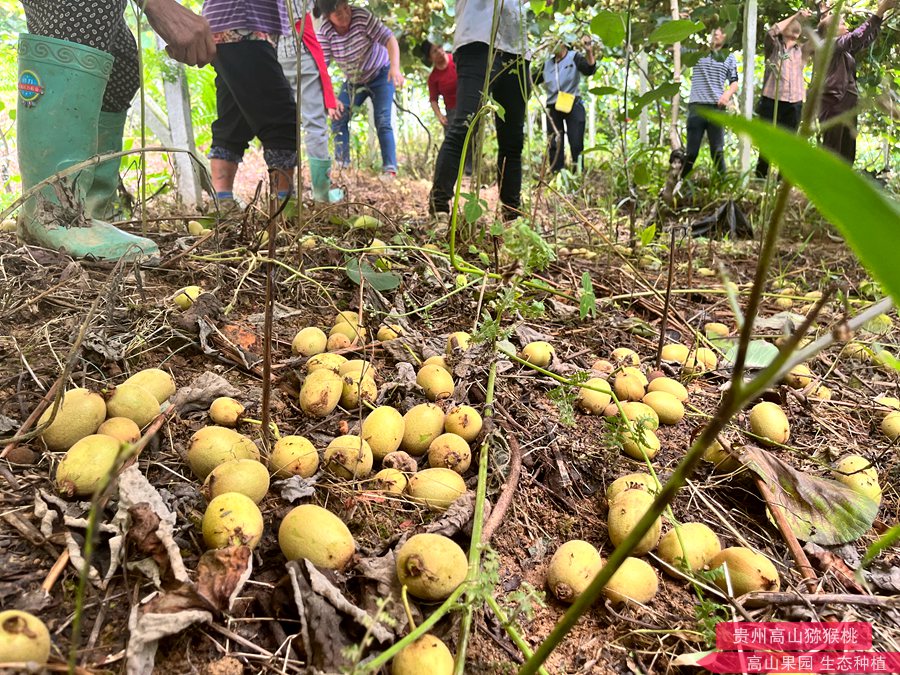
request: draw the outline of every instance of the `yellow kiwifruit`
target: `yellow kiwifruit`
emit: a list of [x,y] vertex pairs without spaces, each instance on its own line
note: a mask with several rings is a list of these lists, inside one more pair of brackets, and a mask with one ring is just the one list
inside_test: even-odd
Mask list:
[[468,559],[461,547],[448,537],[437,534],[424,533],[411,536],[399,549],[396,554],[396,571],[400,584],[406,586],[410,594],[420,599],[433,602],[446,599],[465,579],[468,569]]
[[657,377],[649,382],[647,389],[649,393],[660,391],[668,393],[672,395],[682,403],[686,401],[688,397],[688,393],[685,387],[679,381],[666,377]]
[[809,385],[814,380],[814,375],[808,366],[804,364],[797,364],[784,376],[784,380],[787,385],[794,389],[803,389]]
[[338,370],[339,374],[343,376],[354,373],[360,373],[367,377],[374,378],[377,373],[375,368],[369,361],[361,359],[350,359],[341,364]]
[[0,612],[0,663],[33,663],[43,667],[48,661],[51,648],[51,640],[49,632],[43,621],[37,617],[25,611],[11,609]]
[[423,365],[417,374],[416,381],[418,385],[422,388],[427,398],[432,401],[442,399],[452,395],[454,387],[454,382],[452,377],[448,371],[435,364]]
[[247,496],[257,504],[265,497],[269,487],[269,473],[265,466],[255,459],[235,459],[223,463],[214,468],[206,478],[200,491],[206,500],[211,500],[220,495],[230,492],[236,492]]
[[[717,535],[706,524],[695,522],[688,522],[669,530],[661,537],[657,550],[657,555],[664,561],[678,570],[682,570],[686,567],[693,572],[703,570],[709,561],[721,551],[721,544]],[[671,573],[667,567],[663,569]]]
[[445,356],[441,355],[434,355],[427,358],[422,364],[423,366],[428,365],[436,365],[442,368],[448,372],[452,374],[451,369],[446,360]]
[[302,436],[296,435],[288,435],[280,438],[275,444],[269,459],[269,467],[275,476],[281,478],[288,478],[294,475],[298,475],[302,477],[311,477],[319,467],[319,456],[317,450],[309,440]]
[[374,459],[371,449],[366,441],[355,435],[347,434],[333,439],[326,448],[323,455],[323,460],[325,468],[338,477],[350,480],[364,478],[370,474]]
[[587,541],[579,540],[571,540],[562,544],[554,553],[550,561],[547,572],[547,585],[553,595],[563,602],[572,603],[582,594],[603,566],[603,560],[598,550]]
[[343,380],[335,371],[325,368],[320,368],[308,374],[300,390],[299,399],[300,406],[304,413],[313,417],[323,417],[328,415],[337,407],[343,392]]
[[209,413],[211,421],[217,425],[228,427],[236,427],[246,409],[239,401],[225,396],[214,399],[210,406]]
[[636,489],[643,490],[654,495],[658,493],[661,488],[660,484],[651,474],[639,472],[626,475],[618,478],[611,483],[606,492],[607,501],[611,503],[618,495],[628,489]]
[[629,557],[624,560],[603,589],[604,596],[614,605],[630,602],[645,604],[654,598],[658,591],[658,578],[654,569],[646,561],[633,557]]
[[327,345],[327,336],[320,328],[314,327],[307,327],[300,330],[295,336],[292,342],[291,349],[294,355],[310,357],[325,352]]
[[704,333],[709,338],[724,338],[729,336],[730,330],[727,325],[717,322],[709,322],[704,325]]
[[[610,541],[617,547],[624,540],[649,509],[654,500],[653,496],[642,490],[629,489],[622,492],[610,503],[608,517],[608,529]],[[659,541],[661,530],[661,519],[657,518],[652,527],[646,532],[632,552],[635,555],[642,555],[654,549]]]
[[215,467],[227,461],[235,459],[252,459],[258,461],[260,456],[259,451],[253,441],[230,428],[215,426],[208,426],[199,430],[192,435],[187,452],[187,461],[194,474],[203,481]]
[[868,459],[859,455],[849,455],[840,459],[835,465],[835,470],[832,474],[836,480],[851,488],[855,492],[863,495],[879,504],[881,503],[882,493],[877,471]]
[[111,472],[115,465],[121,449],[121,443],[116,438],[100,434],[86,436],[74,443],[57,466],[56,475],[56,485],[60,493],[67,497],[91,495],[101,483]]
[[378,394],[377,386],[372,378],[361,371],[354,371],[342,376],[343,383],[340,403],[346,410],[353,410],[358,408],[361,404],[374,402]]
[[630,457],[637,460],[652,459],[658,454],[661,444],[654,431],[649,429],[636,427],[633,432],[627,429],[622,432],[622,441],[623,451]]
[[107,402],[107,412],[110,417],[125,417],[135,422],[139,428],[143,428],[153,420],[160,412],[160,403],[154,395],[142,387],[134,384],[123,384],[115,388],[114,392]]
[[[709,569],[715,570],[721,567],[726,567],[734,598],[750,592],[759,591],[773,591],[777,592],[780,588],[780,578],[776,569],[770,560],[761,554],[748,548],[740,547],[725,548],[708,562]],[[723,592],[728,592],[728,587],[724,571],[715,577],[714,582]]]
[[705,461],[714,465],[713,470],[718,473],[733,473],[741,468],[742,464],[724,449],[722,445],[716,440],[711,443],[704,451],[702,458]]
[[615,366],[609,361],[604,359],[596,359],[591,366],[591,370],[596,372],[603,373],[609,375],[615,370]]
[[831,389],[824,385],[821,384],[816,387],[811,395],[814,399],[815,398],[819,399],[823,401],[830,401],[832,398],[832,394]]
[[[63,395],[52,423],[42,431],[40,437],[50,451],[66,450],[80,439],[95,433],[107,415],[107,406],[102,396],[83,388],[77,388],[68,391]],[[53,408],[52,403],[38,420],[38,426],[45,424],[50,418]]]
[[97,430],[97,434],[101,434],[113,437],[123,443],[135,443],[140,439],[141,435],[140,429],[133,420],[123,417],[111,417],[102,423]]
[[154,396],[158,403],[162,403],[166,401],[174,395],[176,391],[176,387],[173,377],[167,372],[158,368],[150,368],[139,371],[121,383],[124,385],[135,385],[144,389]]
[[459,497],[466,492],[465,482],[461,476],[453,470],[444,468],[429,468],[418,472],[409,478],[407,492],[414,501],[424,504],[430,509],[436,511],[444,511]]
[[366,333],[365,328],[359,325],[342,322],[334,325],[329,332],[329,338],[339,335],[346,337],[351,345],[353,342],[360,343],[365,341]]
[[680,400],[670,393],[663,391],[653,391],[648,393],[643,397],[642,402],[648,405],[657,413],[659,420],[662,424],[673,425],[678,423],[684,418],[685,412],[684,406]]
[[399,448],[405,432],[405,422],[403,416],[394,408],[387,406],[380,406],[371,411],[363,422],[361,428],[361,436],[369,445],[376,460],[381,460],[388,454],[395,451]]
[[471,341],[471,336],[469,333],[462,331],[452,332],[448,337],[446,347],[446,353],[449,354],[460,351],[465,351],[469,348]]
[[637,379],[641,384],[645,389],[649,383],[647,376],[637,367],[631,366],[625,366],[621,368],[621,373],[631,376]]
[[401,650],[393,659],[391,669],[391,675],[452,675],[455,663],[453,655],[444,643],[438,638],[430,634],[425,634]]
[[715,370],[718,364],[718,359],[715,353],[712,349],[700,347],[696,349],[693,353],[688,355],[683,365],[683,371],[687,374],[700,374],[708,371]]
[[419,456],[424,455],[433,440],[443,432],[445,420],[445,413],[441,408],[432,403],[425,403],[414,406],[404,416],[404,430],[401,448],[412,456]]
[[203,292],[202,287],[195,285],[191,285],[182,288],[176,292],[172,298],[175,305],[182,311],[189,309],[196,300]]
[[256,503],[248,496],[235,492],[222,493],[210,501],[203,516],[201,525],[204,541],[208,548],[215,549],[231,546],[247,546],[253,549],[259,543],[264,529],[263,517]]
[[613,388],[617,398],[621,401],[640,401],[645,393],[645,388],[639,378],[632,374],[621,372],[615,376]]
[[453,433],[461,437],[470,443],[475,440],[481,431],[483,425],[483,421],[480,414],[473,407],[466,405],[462,405],[453,408],[448,412],[445,418],[444,427],[445,432]]
[[352,340],[342,333],[336,333],[329,336],[326,343],[326,348],[328,352],[335,352],[345,350],[352,347]]
[[428,454],[429,467],[434,467],[451,469],[461,474],[468,470],[471,462],[471,451],[467,442],[461,437],[453,433],[443,433],[433,440],[429,447]]
[[544,368],[550,365],[555,352],[554,348],[549,342],[543,341],[534,341],[525,345],[521,352],[520,357],[532,364],[539,367]]
[[[621,404],[622,410],[626,418],[632,422],[640,425],[644,428],[654,431],[658,429],[660,420],[658,415],[655,410],[645,403],[638,401],[628,401]],[[614,415],[618,415],[618,410],[614,410]]]
[[663,345],[661,353],[661,360],[684,364],[690,353],[689,347],[685,345],[677,343]]
[[787,417],[782,409],[775,403],[765,401],[757,404],[751,409],[749,417],[751,432],[757,436],[764,445],[775,445],[787,443],[790,436],[790,427]]
[[618,365],[624,365],[638,366],[640,363],[640,356],[633,350],[625,347],[621,347],[613,350],[611,354],[611,360]]
[[896,441],[899,436],[900,438],[900,411],[888,413],[881,422],[880,427],[883,434],[892,442]]
[[408,482],[406,475],[400,470],[393,468],[383,468],[373,476],[367,489],[372,490],[372,489],[396,495],[400,495],[404,493]]
[[397,324],[392,324],[388,325],[384,325],[379,328],[375,337],[380,341],[388,341],[396,339],[402,336],[404,332],[401,326]]
[[601,378],[590,378],[580,387],[577,399],[576,404],[580,409],[589,414],[600,415],[610,403],[612,399],[611,395],[612,391],[608,382]]
[[328,510],[313,504],[304,504],[294,508],[285,516],[280,525],[278,535],[280,549],[287,560],[306,559],[318,567],[339,570],[344,568],[353,556],[356,548],[355,542],[349,530],[343,521]]
[[306,370],[308,374],[320,369],[329,370],[339,374],[340,367],[348,360],[343,355],[330,353],[322,353],[310,357],[306,364]]
[[862,343],[853,341],[855,342],[848,342],[842,349],[840,355],[851,360],[863,363],[870,363],[873,357],[873,352],[869,347]]
[[357,326],[361,324],[358,312],[351,310],[342,310],[337,313],[333,321],[333,325],[346,324],[353,326]]

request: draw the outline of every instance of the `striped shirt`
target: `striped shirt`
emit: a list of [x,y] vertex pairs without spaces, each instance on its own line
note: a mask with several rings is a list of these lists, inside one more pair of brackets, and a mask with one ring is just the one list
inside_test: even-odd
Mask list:
[[348,31],[342,35],[337,32],[331,22],[326,18],[323,22],[319,31],[319,38],[327,64],[335,61],[352,84],[364,84],[370,82],[384,66],[389,65],[389,58],[386,46],[393,33],[369,11],[363,8],[353,7]]
[[280,0],[205,0],[202,10],[202,15],[207,19],[212,33],[221,33],[231,30],[240,29],[275,35],[282,35],[289,34],[289,21],[284,3]]
[[730,53],[726,58],[719,52],[714,52],[701,58],[693,68],[691,78],[690,103],[710,104],[716,105],[724,92],[726,84],[730,84],[738,81],[737,64],[735,56]]
[[[776,25],[767,32],[765,39],[765,48],[766,66],[762,96],[775,100],[792,103],[804,102],[806,86],[803,73],[807,58],[805,51],[799,43],[795,43],[792,47],[786,48],[783,38]],[[780,70],[780,77],[775,76]]]
[[[455,11],[457,23],[454,36],[454,50],[462,46],[478,42],[490,45],[494,20],[495,0],[456,0]],[[492,43],[495,49],[512,54],[525,54],[527,46],[526,44],[525,19],[527,4],[525,0],[498,0],[499,10],[496,38]]]

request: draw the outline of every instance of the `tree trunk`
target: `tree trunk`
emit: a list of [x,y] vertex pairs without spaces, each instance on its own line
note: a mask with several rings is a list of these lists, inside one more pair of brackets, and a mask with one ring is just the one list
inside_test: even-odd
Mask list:
[[[646,75],[649,65],[648,55],[645,51],[641,51],[637,57],[639,80],[639,94],[642,95],[648,91],[649,85]],[[641,111],[639,119],[638,129],[639,133],[639,141],[642,146],[649,145],[649,113],[646,105]]]
[[[755,65],[757,34],[758,8],[757,0],[747,0],[745,4],[744,20],[743,61],[741,108],[742,115],[748,119],[752,119],[755,87]],[[748,176],[751,167],[752,155],[752,146],[748,136],[742,136],[740,140],[740,169],[743,176]]]
[[[680,113],[680,90],[672,97],[671,112],[671,118],[669,132],[671,149],[677,149],[681,147],[681,137],[678,131],[678,125]],[[681,62],[681,47],[680,42],[673,44],[673,54],[674,66],[673,81],[680,85],[682,69]],[[678,20],[680,16],[678,0],[670,0],[671,14],[673,20]]]

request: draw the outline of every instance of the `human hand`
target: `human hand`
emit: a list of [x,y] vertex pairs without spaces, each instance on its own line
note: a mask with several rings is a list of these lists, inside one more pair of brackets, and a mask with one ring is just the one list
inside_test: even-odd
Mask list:
[[405,81],[405,79],[398,67],[394,67],[392,66],[389,70],[388,77],[389,81],[394,84],[395,87],[398,88],[402,87]]
[[720,97],[717,103],[718,107],[726,109],[730,100],[730,96],[727,91]]
[[336,100],[336,107],[327,109],[327,114],[330,119],[336,121],[340,119],[343,115],[344,111],[344,105],[340,100]]
[[592,45],[593,45],[591,36],[586,34],[582,38],[582,43],[586,49],[590,50],[591,48],[592,50]]
[[209,26],[205,18],[187,9],[174,0],[145,0],[144,9],[149,24],[166,44],[166,51],[171,58],[190,66],[204,66],[210,63],[215,56],[216,49]]
[[812,16],[812,11],[806,8],[802,8],[804,9],[799,10],[796,15],[799,20],[803,20],[808,19]]
[[446,116],[442,114],[438,113],[438,119],[440,124],[445,127],[447,126],[448,120]]

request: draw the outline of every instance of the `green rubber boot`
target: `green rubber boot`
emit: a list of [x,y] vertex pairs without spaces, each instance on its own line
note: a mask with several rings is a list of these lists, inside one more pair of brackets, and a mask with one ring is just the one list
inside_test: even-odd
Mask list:
[[[88,159],[97,153],[100,106],[113,63],[112,55],[90,47],[62,40],[29,34],[21,34],[19,40],[19,64],[17,124],[18,156],[23,190],[28,190],[59,171]],[[27,242],[56,250],[61,250],[74,257],[110,260],[126,259],[153,262],[159,252],[155,242],[123,232],[103,221],[85,217],[84,198],[94,179],[94,170],[88,169],[48,185],[27,200],[19,213],[19,232]]]
[[[116,210],[116,198],[119,181],[119,170],[121,163],[121,157],[100,163],[94,170],[93,181],[85,197],[85,212],[89,217],[104,220],[114,218]],[[114,113],[101,111],[99,114],[97,154],[115,153],[122,150],[124,127],[128,111]]]
[[314,201],[326,203],[336,203],[342,201],[344,197],[343,191],[337,188],[331,188],[330,173],[331,159],[319,159],[310,157],[308,160],[312,184]]

